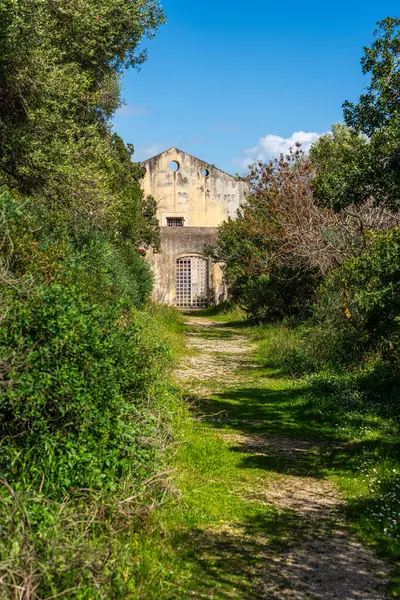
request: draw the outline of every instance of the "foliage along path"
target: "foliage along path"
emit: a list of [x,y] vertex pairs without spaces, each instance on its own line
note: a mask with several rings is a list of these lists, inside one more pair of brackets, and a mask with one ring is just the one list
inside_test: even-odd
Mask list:
[[244,329],[202,317],[189,317],[189,346],[193,352],[180,367],[177,377],[189,393],[195,417],[193,428],[184,451],[185,468],[180,483],[187,510],[190,516],[192,552],[187,555],[190,591],[178,593],[178,597],[225,599],[376,600],[385,598],[387,573],[384,565],[352,536],[345,524],[343,514],[344,502],[335,486],[327,476],[335,456],[343,450],[343,444],[323,434],[316,423],[307,423],[301,412],[304,390],[300,383],[261,368],[254,357],[254,351]]

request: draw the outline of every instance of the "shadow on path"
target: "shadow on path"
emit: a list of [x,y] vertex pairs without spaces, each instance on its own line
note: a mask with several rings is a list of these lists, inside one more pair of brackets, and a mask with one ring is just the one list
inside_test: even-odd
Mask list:
[[[245,489],[232,492],[240,494],[249,506],[248,514],[235,521],[191,532],[193,552],[191,559],[196,575],[197,588],[187,596],[198,598],[257,600],[382,600],[386,597],[384,578],[388,576],[382,564],[350,535],[343,523],[344,504],[334,486],[326,477],[332,467],[350,471],[358,469],[358,458],[372,442],[353,444],[336,427],[334,414],[323,415],[309,386],[278,377],[263,377],[262,369],[256,364],[242,330],[233,329],[232,324],[215,324],[202,327],[201,319],[196,318],[189,338],[191,347],[197,349],[184,382],[189,392],[188,401],[196,421],[206,424],[205,434],[216,435],[226,443],[231,452],[238,454],[238,479],[241,470],[257,475]],[[353,415],[354,425],[363,417]],[[177,544],[186,543],[178,535]]]

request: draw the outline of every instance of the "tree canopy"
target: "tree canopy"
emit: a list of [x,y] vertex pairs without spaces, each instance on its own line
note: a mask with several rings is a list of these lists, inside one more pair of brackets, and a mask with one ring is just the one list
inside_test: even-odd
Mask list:
[[317,173],[314,184],[315,197],[321,205],[331,207],[337,210],[352,204],[361,204],[373,198],[374,203],[396,211],[400,209],[400,19],[388,17],[378,24],[378,28],[375,32],[376,39],[369,48],[364,48],[364,53],[361,61],[363,74],[371,76],[366,93],[361,95],[357,103],[346,101],[343,106],[346,128],[343,124],[334,126],[332,133],[324,136],[314,145],[311,154]]
[[139,171],[133,172],[128,154],[132,154],[111,131],[110,118],[120,104],[120,73],[125,66],[139,68],[147,56],[141,44],[145,37],[152,37],[164,19],[161,5],[154,0],[6,0],[0,6],[0,166],[0,182],[32,197],[51,198],[52,206],[58,205],[57,211],[65,212],[65,208],[88,216],[99,224],[111,223],[121,205],[133,191],[140,197],[140,190],[137,186]]
[[370,47],[365,47],[361,62],[363,74],[371,76],[366,92],[361,95],[357,104],[346,100],[343,105],[345,121],[348,126],[371,137],[375,131],[390,124],[394,119],[398,119],[400,115],[400,19],[388,17],[377,23],[378,27],[374,33],[376,38]]

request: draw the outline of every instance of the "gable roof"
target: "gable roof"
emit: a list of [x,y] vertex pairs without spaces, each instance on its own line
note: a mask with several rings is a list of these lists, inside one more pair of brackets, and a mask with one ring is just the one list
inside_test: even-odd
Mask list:
[[172,151],[175,151],[179,153],[184,154],[196,160],[201,163],[206,167],[210,169],[214,169],[237,181],[240,181],[233,175],[219,168],[214,165],[207,162],[191,154],[179,149],[175,147],[172,147],[154,156],[140,162],[140,164],[143,164],[154,159],[159,157]]

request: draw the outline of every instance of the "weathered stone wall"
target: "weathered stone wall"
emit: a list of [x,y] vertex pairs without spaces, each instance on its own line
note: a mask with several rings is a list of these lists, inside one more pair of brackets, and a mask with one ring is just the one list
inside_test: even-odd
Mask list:
[[[176,261],[180,258],[190,255],[203,255],[205,246],[214,243],[216,239],[216,228],[200,227],[161,227],[161,248],[159,254],[154,254],[150,251],[148,255],[155,277],[154,298],[158,301],[172,305],[176,304]],[[210,304],[218,303],[226,299],[226,292],[222,269],[222,264],[209,263],[209,285],[211,293]]]
[[[147,160],[141,163],[146,169],[146,174],[142,184],[146,195],[152,195],[156,200],[158,207],[157,215],[161,226],[165,226],[167,216],[184,217],[184,226],[195,227],[216,227],[229,217],[235,218],[237,209],[244,203],[247,184],[236,180],[234,177],[207,163],[175,148]],[[179,164],[179,169],[175,172],[170,169],[171,160]]]

